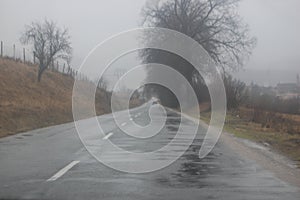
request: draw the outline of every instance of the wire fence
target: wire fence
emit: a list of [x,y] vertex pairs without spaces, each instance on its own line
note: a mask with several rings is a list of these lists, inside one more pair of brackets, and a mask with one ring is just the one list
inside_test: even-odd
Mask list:
[[[28,49],[24,47],[16,46],[15,44],[9,45],[3,43],[5,42],[1,41],[0,46],[0,54],[1,58],[5,58],[14,60],[15,61],[25,63],[32,66],[38,65],[38,60],[35,56],[33,51]],[[48,68],[54,72],[57,72],[73,77],[74,79],[81,80],[89,81],[88,77],[85,75],[72,68],[68,63],[62,60],[57,60],[52,62]]]

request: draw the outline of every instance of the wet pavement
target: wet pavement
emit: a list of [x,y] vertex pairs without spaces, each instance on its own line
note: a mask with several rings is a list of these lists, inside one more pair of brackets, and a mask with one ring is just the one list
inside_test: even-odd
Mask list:
[[[243,157],[220,141],[209,155],[203,159],[199,159],[198,154],[205,132],[205,128],[199,127],[197,136],[190,147],[179,159],[169,166],[155,172],[142,174],[123,173],[109,168],[98,162],[94,157],[89,154],[80,141],[73,123],[61,125],[33,131],[8,137],[0,140],[0,199],[131,199],[198,199],[276,199],[281,200],[300,199],[300,194],[298,189],[276,178],[273,174],[266,170],[249,158]],[[92,136],[91,143],[102,146],[94,151],[109,159],[109,161],[123,165],[130,163],[134,165],[144,162],[141,158],[130,160],[112,149],[107,145],[109,141],[128,151],[139,152],[149,152],[158,150],[170,142],[179,130],[179,122],[187,128],[194,125],[187,119],[182,119],[175,113],[168,111],[167,122],[158,134],[148,139],[138,139],[126,135],[120,128],[116,126],[111,115],[100,116],[99,121],[104,122],[103,128],[106,133],[114,133],[106,140],[96,140]],[[149,123],[148,109],[150,105],[145,105],[131,112],[134,122],[141,125]],[[73,161],[80,161],[54,181],[46,181],[57,172]],[[168,152],[164,156],[173,157],[177,152]],[[155,162],[163,158],[158,152]],[[93,131],[87,120],[87,128]],[[132,127],[124,125],[129,131]],[[174,145],[181,146],[179,142]]]

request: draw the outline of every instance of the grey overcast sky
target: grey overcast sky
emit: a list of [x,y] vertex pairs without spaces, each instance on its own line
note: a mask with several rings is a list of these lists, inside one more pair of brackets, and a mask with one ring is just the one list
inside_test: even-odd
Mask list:
[[[141,9],[146,0],[80,0],[25,0],[0,0],[0,40],[4,41],[6,45],[10,45],[14,43],[18,45],[18,40],[25,24],[27,24],[34,20],[39,20],[45,18],[51,19],[55,21],[60,25],[65,26],[70,30],[74,52],[73,64],[78,66],[90,50],[97,44],[113,34],[139,26]],[[258,69],[276,71],[291,71],[300,73],[300,11],[300,0],[242,0],[238,11],[246,23],[250,25],[252,35],[256,36],[258,40],[257,46],[245,69],[254,71]],[[275,82],[286,81],[287,77],[282,80],[274,80]],[[249,80],[256,77],[247,77]]]

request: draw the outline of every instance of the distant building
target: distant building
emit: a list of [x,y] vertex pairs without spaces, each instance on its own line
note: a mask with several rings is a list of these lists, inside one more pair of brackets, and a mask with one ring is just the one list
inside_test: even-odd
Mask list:
[[294,83],[279,83],[277,86],[277,92],[280,94],[293,93],[297,93],[299,92],[299,88],[298,84]]
[[300,96],[300,81],[299,74],[297,74],[297,79],[296,83],[281,83],[277,84],[276,90],[277,96],[278,97],[282,99],[286,99],[299,98]]
[[277,93],[276,88],[272,87],[269,87],[259,86],[252,83],[249,89],[250,89],[252,95],[260,96],[265,95],[276,96]]

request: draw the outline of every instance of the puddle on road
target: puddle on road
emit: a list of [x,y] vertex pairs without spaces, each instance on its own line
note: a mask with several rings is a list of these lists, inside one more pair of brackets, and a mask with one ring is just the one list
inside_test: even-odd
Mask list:
[[181,121],[181,120],[177,118],[171,119],[168,118],[166,122],[166,125],[179,125]]
[[179,115],[175,113],[172,113],[168,112],[167,115],[168,118],[173,117],[177,117],[178,119]]
[[219,166],[213,161],[218,157],[214,153],[210,153],[207,157],[201,160],[198,156],[200,145],[196,144],[201,144],[202,140],[195,140],[194,143],[180,159],[182,163],[180,165],[180,169],[176,172],[171,174],[171,176],[165,177],[160,177],[155,180],[160,184],[170,187],[187,188],[191,187],[200,188],[206,187],[209,185],[204,180],[207,176],[212,175],[219,171]]
[[179,128],[179,126],[168,126],[166,127],[168,131],[173,132],[177,132]]

